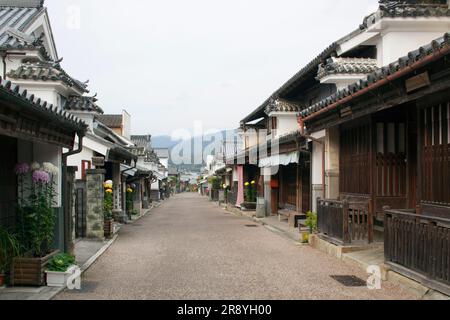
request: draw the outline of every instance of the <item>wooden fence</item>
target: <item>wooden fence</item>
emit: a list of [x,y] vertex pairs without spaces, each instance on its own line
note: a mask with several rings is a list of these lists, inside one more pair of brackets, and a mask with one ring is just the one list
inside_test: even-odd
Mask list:
[[424,216],[406,212],[389,209],[385,211],[385,255],[386,263],[396,271],[423,283],[425,285],[448,294],[450,294],[450,219]]
[[373,242],[373,222],[372,211],[370,201],[366,202],[353,202],[334,200],[326,200],[318,199],[318,230],[320,234],[326,237],[333,242],[346,245],[359,241],[369,243]]

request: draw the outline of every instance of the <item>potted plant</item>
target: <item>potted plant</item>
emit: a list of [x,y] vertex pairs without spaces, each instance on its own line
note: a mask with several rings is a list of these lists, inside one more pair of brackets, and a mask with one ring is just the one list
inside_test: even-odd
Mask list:
[[307,218],[305,222],[305,226],[307,227],[307,232],[306,230],[302,230],[300,226],[300,230],[302,237],[303,244],[309,242],[309,239],[310,235],[317,231],[317,224],[318,220],[317,214],[311,211],[310,210],[307,214]]
[[10,268],[13,257],[14,257],[20,254],[20,245],[15,235],[9,232],[5,228],[0,227],[0,288],[6,284],[6,275]]
[[75,257],[71,255],[65,254],[59,254],[51,259],[48,263],[46,273],[46,278],[47,286],[52,287],[64,287],[66,284],[69,276],[73,273],[73,269],[77,267],[76,264]]
[[244,199],[245,197],[245,202],[241,204],[241,207],[245,210],[256,210],[257,205],[256,200],[256,184],[255,180],[250,182],[246,182],[244,185],[245,189]]
[[131,218],[133,209],[133,204],[134,190],[132,186],[130,185],[128,185],[126,191],[126,211],[128,215],[129,218]]
[[19,242],[24,253],[20,256],[13,258],[11,273],[11,285],[40,286],[45,285],[45,269],[48,262],[52,257],[59,253],[57,250],[53,250],[53,241],[56,216],[54,209],[56,193],[55,190],[55,179],[59,172],[58,168],[50,163],[44,163],[42,166],[36,162],[31,165],[22,163],[15,166],[15,171],[18,176],[19,186],[19,200],[18,207],[19,217],[17,233]]
[[113,212],[112,214],[113,208],[113,185],[112,181],[106,181],[104,185],[105,190],[104,201],[104,234],[106,238],[108,238],[112,236],[114,232],[114,225]]

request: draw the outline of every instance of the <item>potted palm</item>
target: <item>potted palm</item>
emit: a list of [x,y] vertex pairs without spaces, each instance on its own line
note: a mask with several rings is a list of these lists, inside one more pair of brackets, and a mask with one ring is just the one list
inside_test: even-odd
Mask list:
[[54,209],[56,193],[55,190],[55,179],[59,171],[57,167],[50,163],[45,163],[41,166],[39,163],[34,163],[30,166],[27,164],[18,164],[15,169],[19,182],[19,205],[18,238],[21,246],[25,253],[20,256],[13,258],[11,273],[11,285],[40,286],[45,285],[45,268],[51,258],[60,252],[53,250],[53,241],[56,216]]
[[6,275],[10,268],[13,257],[14,257],[20,254],[20,245],[15,235],[11,233],[7,230],[1,227],[0,228],[0,288],[6,284]]
[[73,270],[77,267],[74,256],[66,254],[59,254],[51,259],[48,263],[46,273],[46,281],[48,287],[64,287],[66,284],[69,276],[73,274]]

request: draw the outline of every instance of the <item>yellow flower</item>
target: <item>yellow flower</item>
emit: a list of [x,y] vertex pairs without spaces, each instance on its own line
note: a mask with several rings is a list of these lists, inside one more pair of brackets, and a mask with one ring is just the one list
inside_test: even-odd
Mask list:
[[112,189],[113,188],[113,184],[108,182],[105,182],[104,184],[104,188],[107,189]]
[[128,193],[132,193],[133,191],[133,189],[129,188],[127,190]]
[[109,194],[112,194],[113,192],[113,190],[111,189],[107,189],[105,192]]
[[254,185],[257,183],[254,181],[252,181],[251,184]]
[[247,182],[246,181],[245,186],[249,186],[250,184],[251,183]]

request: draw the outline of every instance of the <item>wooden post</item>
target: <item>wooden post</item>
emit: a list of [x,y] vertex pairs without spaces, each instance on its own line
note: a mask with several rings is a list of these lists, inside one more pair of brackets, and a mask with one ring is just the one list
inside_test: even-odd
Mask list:
[[374,222],[373,224],[374,218],[373,220],[374,214],[374,208],[373,201],[374,200],[370,199],[368,205],[368,244],[373,243],[374,239]]
[[351,242],[351,238],[349,232],[349,204],[347,200],[344,200],[343,203],[343,227],[343,240],[344,244],[352,243]]

